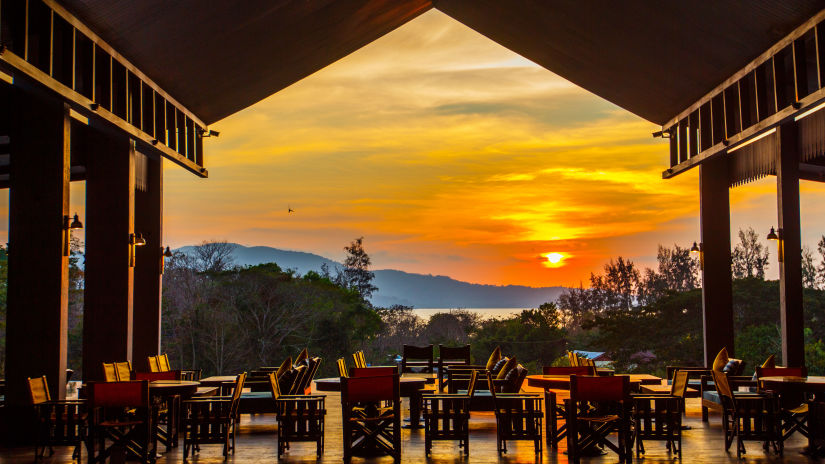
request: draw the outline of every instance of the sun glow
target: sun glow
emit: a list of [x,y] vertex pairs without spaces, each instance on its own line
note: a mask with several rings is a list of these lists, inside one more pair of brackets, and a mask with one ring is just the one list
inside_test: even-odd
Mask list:
[[543,255],[546,259],[545,266],[553,268],[560,267],[564,265],[563,261],[566,257],[564,254],[556,252],[551,252]]

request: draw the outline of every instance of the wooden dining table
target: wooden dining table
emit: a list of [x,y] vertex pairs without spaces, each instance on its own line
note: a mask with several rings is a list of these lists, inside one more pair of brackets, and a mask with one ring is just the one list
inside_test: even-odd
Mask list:
[[[535,375],[528,375],[526,378],[528,386],[546,389],[558,389],[565,390],[569,389],[570,379],[570,375],[543,375],[537,374]],[[628,376],[631,389],[638,391],[641,385],[652,384],[660,383],[662,379],[648,374],[616,374],[617,376],[621,375]]]

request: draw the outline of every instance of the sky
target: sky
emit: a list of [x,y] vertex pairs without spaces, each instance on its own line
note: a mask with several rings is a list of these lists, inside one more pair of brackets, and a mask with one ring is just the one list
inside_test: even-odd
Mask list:
[[[668,143],[650,135],[661,128],[584,90],[477,33],[434,9],[395,31],[272,96],[213,125],[221,137],[205,139],[205,162],[210,179],[201,179],[167,161],[164,165],[164,240],[173,248],[212,239],[310,252],[341,261],[345,245],[360,236],[376,270],[391,268],[484,284],[544,286],[583,284],[610,259],[622,255],[642,267],[655,266],[657,244],[689,246],[699,238],[698,169],[664,181],[660,173],[668,167]],[[777,221],[775,179],[771,177],[731,190],[732,231],[753,226],[763,237]],[[803,242],[813,247],[825,229],[825,185],[802,182]],[[72,210],[83,210],[83,184],[72,185]],[[548,262],[550,252],[563,256],[557,263]],[[0,203],[8,211],[6,192]],[[778,268],[773,258],[769,276]]]

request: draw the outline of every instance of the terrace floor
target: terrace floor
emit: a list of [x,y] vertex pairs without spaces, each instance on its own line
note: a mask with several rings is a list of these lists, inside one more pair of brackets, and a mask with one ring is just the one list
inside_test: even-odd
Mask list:
[[[402,462],[407,463],[429,462],[433,464],[474,463],[568,463],[563,444],[559,450],[545,448],[540,461],[534,454],[532,442],[508,442],[508,453],[499,458],[496,451],[496,428],[493,412],[473,412],[470,422],[470,456],[464,459],[455,442],[434,442],[433,455],[428,461],[424,454],[424,430],[402,430]],[[708,424],[701,421],[699,399],[688,399],[686,424],[693,428],[683,433],[683,461],[691,463],[737,463],[735,444],[731,447],[731,453],[726,453],[724,449],[720,416],[712,413]],[[277,461],[276,426],[273,415],[243,415],[235,453],[225,462],[232,463],[271,463]],[[342,463],[341,436],[341,413],[338,393],[327,393],[327,408],[325,452],[321,460],[315,460],[315,443],[294,443],[281,461],[289,463]],[[745,462],[764,463],[801,463],[814,461],[799,453],[808,442],[798,434],[786,442],[783,457],[765,453],[758,442],[746,442],[747,453],[744,458]],[[639,461],[650,464],[678,461],[665,450],[664,442],[646,442],[647,453]],[[31,463],[33,458],[33,448],[0,449],[0,463]],[[203,445],[200,454],[188,460],[193,464],[224,463],[220,445]],[[71,448],[55,448],[55,455],[42,461],[46,464],[71,463]],[[182,446],[158,457],[158,464],[182,463]],[[582,463],[618,463],[616,454],[608,454],[600,457],[583,458]],[[353,462],[392,463],[392,457],[369,459],[353,458]]]

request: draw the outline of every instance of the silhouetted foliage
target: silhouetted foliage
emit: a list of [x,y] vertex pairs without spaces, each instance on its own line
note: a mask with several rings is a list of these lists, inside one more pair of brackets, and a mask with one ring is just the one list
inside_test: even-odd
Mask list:
[[755,277],[760,279],[764,279],[766,270],[768,266],[769,254],[767,247],[760,242],[759,237],[755,230],[750,227],[744,231],[740,229],[738,233],[739,243],[735,245],[731,256],[732,260],[732,270],[734,278],[746,278]]

